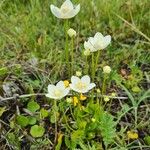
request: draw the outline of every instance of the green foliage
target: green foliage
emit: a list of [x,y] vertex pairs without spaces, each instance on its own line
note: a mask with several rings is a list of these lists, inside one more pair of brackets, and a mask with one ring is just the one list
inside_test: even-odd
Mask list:
[[17,116],[17,122],[21,127],[25,127],[29,124],[29,120],[28,117],[22,115],[18,115],[20,116]]
[[6,67],[2,67],[4,68],[0,68],[0,77],[3,76],[9,72],[8,68]]
[[58,141],[57,145],[56,146],[55,150],[61,150],[61,147],[63,135],[61,134],[59,134]]
[[37,121],[35,117],[28,117],[29,121],[29,124],[32,125],[36,124]]
[[40,109],[40,107],[38,103],[33,101],[29,102],[27,105],[27,109],[31,111],[31,112],[35,112]]
[[30,132],[31,135],[36,138],[38,137],[42,137],[45,131],[45,129],[41,126],[35,125],[31,127]]
[[31,150],[43,149],[44,147],[48,147],[49,149],[50,140],[46,138],[45,139],[39,138],[34,139],[37,141],[33,143],[32,142],[30,149]]
[[[6,148],[6,141],[8,148],[17,150],[24,149],[29,149],[33,150],[40,149],[50,149],[50,146],[54,144],[53,140],[55,132],[53,123],[57,123],[58,130],[62,135],[58,136],[56,146],[56,150],[63,149],[67,149],[99,150],[103,150],[102,141],[104,141],[106,148],[113,150],[127,150],[132,144],[135,149],[147,149],[146,145],[142,146],[143,143],[150,145],[149,130],[149,103],[150,91],[148,90],[150,81],[149,72],[149,64],[150,60],[149,53],[149,43],[150,32],[149,28],[150,24],[149,19],[149,0],[117,0],[85,0],[75,0],[75,3],[80,3],[82,8],[78,16],[69,21],[69,27],[73,27],[77,31],[78,35],[74,40],[74,63],[74,71],[82,70],[83,75],[89,73],[91,56],[87,57],[87,62],[83,56],[84,42],[88,37],[93,35],[97,32],[101,32],[105,35],[109,33],[112,37],[112,44],[106,50],[102,50],[99,59],[95,80],[94,81],[101,91],[103,75],[102,69],[104,65],[111,65],[112,71],[107,80],[106,94],[110,94],[113,90],[117,93],[116,98],[112,99],[105,105],[101,97],[101,93],[97,94],[94,89],[94,94],[87,93],[87,101],[80,101],[78,106],[73,106],[73,103],[68,104],[65,100],[60,100],[58,106],[54,106],[52,101],[47,102],[44,96],[32,96],[26,107],[24,102],[28,102],[29,98],[22,98],[10,100],[1,103],[1,98],[11,97],[15,94],[45,93],[50,82],[55,83],[59,80],[70,79],[66,72],[67,68],[63,58],[65,45],[63,21],[51,16],[52,14],[49,9],[49,5],[53,3],[60,5],[59,1],[49,0],[1,0],[0,5],[0,19],[1,23],[0,28],[0,106],[0,131],[2,136],[0,138],[2,150]],[[139,142],[134,141],[131,143],[127,141],[126,134],[127,128],[137,128],[139,123],[145,123],[140,130],[145,132],[146,138],[139,137]],[[47,136],[43,136],[45,129],[41,126],[34,124],[45,124],[50,131],[50,138]],[[14,82],[17,86],[15,87],[9,86],[4,90],[3,85],[6,82]],[[22,144],[22,137],[30,147],[30,149]],[[117,17],[118,14],[127,21],[126,23]],[[125,65],[125,75],[120,71]],[[121,132],[118,128],[116,133],[116,125],[121,126]],[[72,96],[80,96],[73,92]],[[15,118],[16,113],[22,114]],[[34,138],[29,137],[29,131]],[[19,129],[16,123],[23,128]],[[95,103],[98,98],[100,103]],[[82,105],[86,108],[81,110]],[[128,21],[133,27],[128,25]],[[125,99],[119,98],[124,96]],[[17,104],[17,112],[15,107]],[[11,92],[8,94],[7,90]]]
[[41,118],[45,118],[48,117],[49,113],[48,111],[43,108],[40,110],[40,114]]
[[54,123],[58,120],[59,116],[59,112],[58,114],[59,107],[54,105],[53,105],[51,110],[50,113],[50,122],[52,123]]
[[14,146],[12,147],[16,150],[20,150],[21,148],[20,142],[18,136],[19,135],[14,134],[16,133],[11,132],[9,133],[8,133],[6,137],[7,137],[7,142],[8,140],[9,145]]
[[147,145],[150,145],[150,136],[146,136],[145,138],[144,136],[144,140]]
[[5,111],[6,111],[6,107],[0,107],[0,118]]
[[101,134],[103,138],[104,142],[106,146],[106,148],[109,144],[113,143],[114,139],[116,135],[116,128],[115,130],[116,124],[113,120],[113,119],[112,115],[111,115],[106,112],[104,112],[101,116],[100,120],[100,124],[99,128],[101,132]]

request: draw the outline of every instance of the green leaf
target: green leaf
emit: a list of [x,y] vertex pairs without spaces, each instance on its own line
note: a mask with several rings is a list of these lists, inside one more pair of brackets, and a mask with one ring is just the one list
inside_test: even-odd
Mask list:
[[68,136],[65,136],[65,145],[69,148],[71,148],[71,142]]
[[0,118],[5,111],[6,111],[6,107],[0,107]]
[[10,70],[6,67],[2,67],[4,68],[0,68],[0,76],[2,76],[8,73],[9,71]]
[[141,90],[138,86],[134,86],[132,89],[133,92],[137,93],[141,92]]
[[51,123],[55,123],[59,118],[58,108],[59,110],[58,106],[53,106],[51,111],[50,114],[50,121]]
[[21,127],[25,127],[29,124],[29,120],[28,117],[26,117],[22,115],[18,116],[17,117],[17,122]]
[[145,138],[144,136],[144,140],[147,145],[150,145],[150,136],[146,136]]
[[82,141],[80,140],[84,138],[84,130],[77,130],[75,131],[71,134],[71,137],[72,141],[76,142],[77,143],[80,141]]
[[40,110],[40,114],[41,118],[45,118],[48,117],[49,113],[48,111],[43,108]]
[[6,135],[8,143],[10,144],[8,145],[14,146],[12,147],[16,150],[20,150],[21,148],[21,147],[20,143],[19,138],[15,133],[11,132]]
[[32,101],[27,104],[27,109],[31,111],[31,112],[35,112],[40,109],[40,107],[37,102]]
[[56,146],[55,150],[61,150],[61,147],[63,134],[59,134],[58,138],[58,142]]
[[45,129],[41,126],[35,125],[31,127],[30,132],[31,135],[36,138],[38,137],[42,137],[45,131]]
[[35,117],[28,117],[29,121],[29,124],[32,125],[36,124],[36,120],[37,121]]
[[125,91],[132,103],[133,107],[137,106],[136,105],[136,102],[133,96],[127,88],[122,84],[118,82],[116,83],[121,86],[124,91]]
[[102,136],[106,147],[114,141],[114,137],[116,136],[116,132],[115,134],[116,129],[115,128],[116,124],[113,120],[113,117],[109,114],[106,112],[104,112],[101,117],[99,129],[100,129],[101,133]]

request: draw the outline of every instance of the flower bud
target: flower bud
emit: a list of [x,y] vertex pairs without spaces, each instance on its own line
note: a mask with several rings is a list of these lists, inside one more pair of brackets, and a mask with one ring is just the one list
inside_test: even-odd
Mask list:
[[104,96],[104,101],[106,102],[110,101],[110,98],[108,96]]
[[84,55],[87,56],[91,55],[90,54],[90,49],[89,51],[88,49],[84,51]]
[[71,37],[75,37],[77,33],[76,32],[74,29],[70,28],[67,32],[67,34]]
[[107,74],[108,74],[112,71],[111,70],[110,66],[104,66],[103,68],[103,72]]
[[98,89],[96,89],[97,93],[101,93],[101,91],[98,87]]
[[114,92],[112,93],[111,94],[112,97],[116,97],[118,95]]
[[96,119],[94,118],[90,119],[93,121],[91,122],[96,122]]
[[76,71],[76,76],[80,77],[82,74],[82,72],[80,71]]
[[73,99],[72,98],[68,98],[66,99],[67,103],[72,103],[73,101]]

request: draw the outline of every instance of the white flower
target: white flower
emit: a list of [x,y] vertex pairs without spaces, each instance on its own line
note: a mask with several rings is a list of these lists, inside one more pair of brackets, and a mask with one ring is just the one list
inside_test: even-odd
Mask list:
[[59,9],[58,7],[57,7],[53,5],[50,6],[51,11],[55,17],[56,16],[58,18],[64,19],[68,19],[73,17],[78,14],[78,13],[80,10],[80,4],[76,6],[74,6],[70,0],[66,0]]
[[94,37],[90,37],[87,42],[85,40],[84,44],[84,48],[87,50],[88,49],[92,52],[93,52],[104,49],[110,44],[111,40],[111,36],[110,35],[104,36],[102,34],[98,32],[97,32]]
[[90,83],[90,77],[87,75],[86,75],[81,78],[81,79],[76,76],[72,76],[71,79],[71,81],[70,88],[75,91],[81,93],[86,93],[90,90],[96,86],[95,83]]
[[103,68],[103,72],[107,74],[109,74],[111,71],[111,67],[109,66],[104,66]]
[[59,81],[56,85],[56,86],[52,84],[48,85],[48,94],[46,94],[46,97],[48,97],[52,99],[61,99],[67,95],[68,95],[70,88],[66,88],[63,81]]
[[75,36],[73,37],[75,37],[77,33],[76,32],[74,29],[70,28],[67,32],[67,34],[71,37]]

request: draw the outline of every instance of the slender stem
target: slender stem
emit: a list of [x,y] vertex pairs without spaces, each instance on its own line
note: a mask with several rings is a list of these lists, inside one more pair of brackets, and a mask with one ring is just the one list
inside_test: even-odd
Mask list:
[[137,126],[137,107],[134,107],[135,119],[135,126]]
[[55,137],[54,142],[56,145],[57,139],[57,100],[54,100],[54,104],[55,114]]
[[71,75],[73,75],[73,74],[74,68],[73,70],[74,62],[74,37],[72,37],[71,40]]
[[92,76],[92,80],[94,83],[95,73],[95,68],[94,57],[94,53],[92,53],[92,64],[90,65],[92,65],[91,69],[92,73],[91,71]]
[[[100,49],[97,53],[96,52],[94,53],[93,51],[92,56],[92,79],[94,83],[94,80],[97,68],[99,60],[100,54]],[[95,58],[95,53],[96,53],[97,54]]]
[[69,27],[69,23],[67,19],[65,22],[65,34],[66,38],[65,45],[65,61],[67,65],[68,72],[68,74],[70,70],[68,69],[70,68],[69,61],[69,45],[67,44],[69,44],[68,40],[68,36],[67,32]]
[[84,56],[86,57],[85,60],[85,74],[88,74],[88,69],[89,71],[88,64],[88,56]]
[[105,73],[104,76],[102,87],[102,95],[105,95],[106,93],[106,83],[107,77]]
[[100,54],[100,52],[102,51],[98,50],[96,58],[95,68],[95,72],[96,72],[96,68],[97,70],[99,60]]

